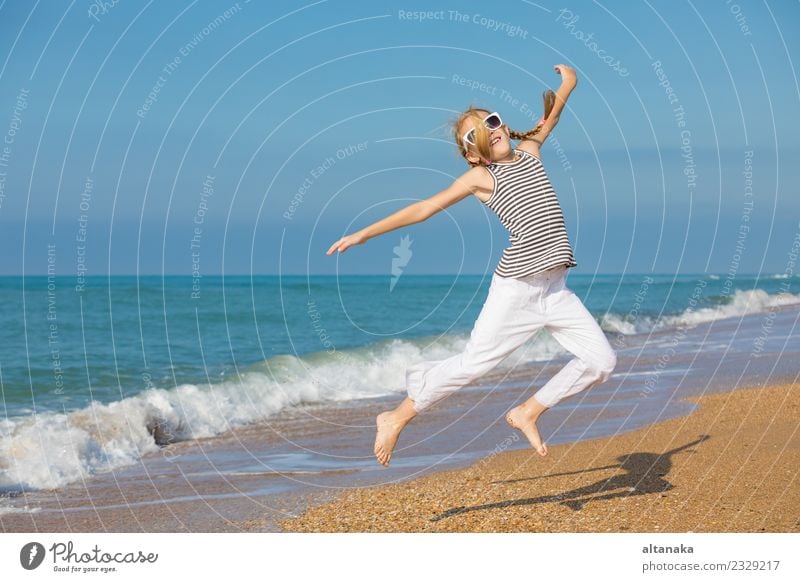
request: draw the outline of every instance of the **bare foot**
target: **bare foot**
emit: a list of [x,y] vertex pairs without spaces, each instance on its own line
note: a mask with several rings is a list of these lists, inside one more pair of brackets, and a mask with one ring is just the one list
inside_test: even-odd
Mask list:
[[379,463],[388,468],[388,466],[392,453],[400,433],[407,424],[409,419],[399,418],[395,411],[386,411],[376,415],[377,433],[374,448],[374,452]]
[[541,412],[537,413],[529,411],[523,404],[516,407],[507,413],[506,418],[509,425],[516,429],[520,430],[528,439],[530,443],[539,455],[543,457],[547,455],[547,449],[546,445],[542,440],[536,424],[536,421]]

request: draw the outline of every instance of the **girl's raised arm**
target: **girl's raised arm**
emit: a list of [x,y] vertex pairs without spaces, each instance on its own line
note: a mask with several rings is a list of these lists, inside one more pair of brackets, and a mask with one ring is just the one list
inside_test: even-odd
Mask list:
[[[543,119],[543,124],[538,133],[534,136],[529,137],[522,141],[520,145],[527,141],[535,142],[538,146],[543,145],[544,141],[559,121],[560,115],[564,107],[569,96],[577,84],[577,77],[573,68],[563,64],[558,64],[553,67],[562,77],[562,81],[561,85],[555,94],[554,104],[548,116]],[[538,151],[534,152],[538,155]]]
[[458,178],[448,187],[427,199],[413,203],[385,218],[364,228],[358,232],[342,237],[331,246],[326,254],[330,255],[336,251],[343,252],[348,248],[355,245],[361,244],[374,237],[399,228],[424,221],[442,210],[474,193],[481,177],[481,168],[474,167]]

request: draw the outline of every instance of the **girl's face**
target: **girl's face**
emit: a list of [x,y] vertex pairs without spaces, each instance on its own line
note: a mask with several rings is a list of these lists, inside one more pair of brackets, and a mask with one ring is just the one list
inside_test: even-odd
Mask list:
[[[482,157],[477,147],[473,144],[465,144],[467,147],[467,158],[470,162],[475,163],[482,162],[486,164],[490,163],[496,160],[501,160],[509,158],[512,154],[511,142],[508,133],[508,129],[505,125],[501,125],[500,127],[494,130],[490,130],[484,126],[489,133],[491,159],[486,159]],[[458,130],[459,137],[463,136],[469,130],[482,124],[483,118],[489,115],[490,111],[479,110],[475,113],[481,118],[479,119],[470,115],[463,120]]]
[[[472,144],[467,144],[467,158],[474,163],[480,162],[489,163],[493,161],[506,159],[513,154],[513,150],[508,132],[508,128],[504,124],[500,128],[493,130],[487,130],[490,134],[490,142],[491,160],[483,159],[476,146]],[[480,125],[482,122],[472,116],[468,116],[462,122],[458,132],[459,136],[463,136],[467,131]],[[489,115],[490,111],[477,111],[478,115],[482,118]]]

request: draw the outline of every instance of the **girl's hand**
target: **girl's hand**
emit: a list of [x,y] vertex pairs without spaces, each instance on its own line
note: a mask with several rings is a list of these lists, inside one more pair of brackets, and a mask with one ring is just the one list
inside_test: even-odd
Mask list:
[[365,236],[359,232],[353,234],[347,235],[341,238],[330,247],[326,254],[331,255],[334,251],[338,250],[340,253],[345,251],[349,247],[362,244],[367,240]]
[[556,73],[562,75],[562,82],[570,81],[577,84],[577,76],[575,71],[573,68],[563,64],[558,64],[554,66]]

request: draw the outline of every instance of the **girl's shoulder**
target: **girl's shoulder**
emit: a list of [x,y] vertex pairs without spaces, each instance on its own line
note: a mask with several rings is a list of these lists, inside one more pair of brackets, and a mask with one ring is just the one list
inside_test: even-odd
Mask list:
[[494,179],[490,169],[488,167],[479,165],[472,168],[466,172],[463,176],[464,179],[473,186],[474,191],[486,193],[491,193],[494,188]]

